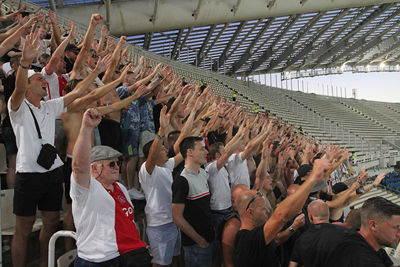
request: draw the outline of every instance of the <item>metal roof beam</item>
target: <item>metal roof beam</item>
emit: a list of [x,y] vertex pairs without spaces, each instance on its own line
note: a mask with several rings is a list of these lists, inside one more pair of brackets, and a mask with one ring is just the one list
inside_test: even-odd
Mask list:
[[218,71],[219,67],[222,66],[227,58],[227,54],[232,45],[239,35],[243,28],[245,24],[245,22],[241,22],[234,34],[232,36],[218,60],[217,62],[213,63],[212,68],[213,71]]
[[143,47],[145,50],[149,50],[149,49],[153,35],[153,33],[146,33],[145,36],[144,40]]
[[[361,44],[364,46],[361,50],[346,58],[346,61],[349,61],[358,56],[365,53],[367,51],[382,41],[382,37],[390,31],[392,30],[392,27],[388,27],[387,29],[383,31],[372,39],[366,43]],[[400,9],[398,9],[389,16],[375,27],[375,29],[377,29],[394,18],[400,13]],[[370,32],[363,35],[367,36]],[[394,36],[395,34],[391,35]]]
[[261,65],[263,64],[266,59],[270,57],[273,53],[273,49],[274,47],[281,39],[286,33],[295,23],[299,17],[299,15],[295,15],[290,17],[286,27],[280,34],[279,36],[262,55],[262,56],[258,58],[255,62],[253,62],[249,70],[245,71],[245,75],[249,75]]
[[184,29],[180,29],[177,36],[175,41],[174,46],[171,53],[171,58],[175,58],[175,55],[179,45],[181,41],[181,39]]
[[210,38],[216,27],[215,23],[214,25],[212,25],[207,34],[206,38],[205,38],[199,51],[198,50],[196,61],[192,62],[191,64],[195,65],[195,64],[199,65],[203,59],[202,55],[206,46],[210,39]]
[[299,40],[303,37],[305,33],[307,33],[313,26],[321,17],[325,12],[321,12],[311,20],[305,25],[303,26],[301,30],[296,33],[296,37],[294,39],[291,43],[279,57],[275,60],[273,60],[265,70],[267,72],[271,71],[273,68],[283,61],[287,59],[288,56],[292,55],[294,51],[294,47]]
[[204,56],[203,59],[205,59],[206,58],[208,54],[211,49],[215,44],[221,36],[225,30],[228,26],[228,23],[225,23],[223,27],[217,35],[210,46],[208,47],[207,51],[204,52]]
[[228,73],[230,75],[231,75],[241,68],[241,67],[251,56],[251,50],[253,47],[257,42],[264,34],[265,32],[271,24],[273,20],[274,19],[270,19],[264,26],[263,29],[258,32],[257,36],[253,40],[246,50],[242,55],[238,61],[234,63],[231,69]]
[[327,24],[323,27],[322,27],[318,33],[313,36],[314,37],[309,40],[310,41],[305,43],[302,50],[295,56],[287,62],[285,67],[283,69],[284,72],[287,69],[292,65],[305,56],[314,49],[313,43],[316,40],[323,34],[335,23],[340,19],[344,17],[348,10],[343,10]]
[[187,40],[193,29],[193,27],[189,28],[186,35],[185,36],[184,40],[180,43],[180,47],[178,52],[175,56],[174,59],[176,60],[178,56],[180,53],[180,52],[183,48]]
[[[393,4],[384,4],[377,9],[373,12],[367,17],[355,28],[351,31],[345,36],[336,44],[332,47],[324,54],[316,60],[316,64],[312,67],[314,68],[317,65],[325,60],[329,59],[332,56],[338,53],[343,47],[347,46],[348,42],[349,39],[361,30],[372,21],[378,17],[383,13],[393,6]],[[347,24],[350,26],[351,22]]]
[[227,57],[230,58],[233,53],[239,48],[241,47],[243,43],[249,36],[255,29],[256,28],[261,24],[263,20],[261,19],[259,19],[254,25],[251,30],[249,30],[246,34],[233,50],[231,51]]
[[[144,0],[136,0],[132,1],[120,0],[113,0],[110,13],[111,34],[116,36],[125,35],[141,34],[147,32],[159,32],[188,27],[188,25],[195,27],[216,24],[227,23],[277,17],[348,8],[354,8],[371,5],[378,5],[384,3],[400,2],[399,0],[314,0],[308,0],[302,5],[299,0],[287,0],[275,1],[276,3],[268,8],[268,3],[272,0],[242,0],[236,13],[231,11],[233,4],[238,0],[203,1],[198,9],[196,7],[200,1],[186,1],[178,0],[158,1],[157,12],[154,12],[154,1]],[[88,25],[90,16],[95,11],[105,16],[105,6],[101,3],[80,4],[78,9],[76,6],[65,5],[61,8],[57,9],[58,14],[64,15],[84,25]],[[151,16],[155,14],[157,19],[150,21]]]

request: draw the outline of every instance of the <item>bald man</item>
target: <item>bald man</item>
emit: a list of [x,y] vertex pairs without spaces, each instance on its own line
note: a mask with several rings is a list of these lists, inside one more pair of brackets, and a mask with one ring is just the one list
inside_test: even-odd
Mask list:
[[316,267],[325,266],[328,259],[332,254],[336,246],[349,230],[343,226],[335,225],[329,223],[329,207],[323,200],[314,200],[307,207],[309,220],[312,225],[299,237],[295,244],[291,258],[290,267],[304,266],[305,267]]
[[234,260],[235,266],[280,266],[280,262],[276,252],[277,246],[274,239],[281,229],[288,221],[299,213],[307,198],[311,190],[323,177],[325,173],[330,167],[330,163],[328,159],[320,159],[315,162],[312,172],[309,177],[294,194],[288,197],[276,208],[275,212],[272,211],[270,204],[261,191],[249,190],[242,193],[239,198],[237,205],[241,223],[240,231],[236,235],[234,251]]
[[231,200],[234,211],[231,218],[225,222],[222,237],[222,241],[223,259],[225,267],[234,267],[233,259],[234,243],[235,237],[237,233],[240,229],[240,218],[237,212],[237,202],[240,195],[245,191],[249,190],[248,186],[244,184],[239,184],[234,186],[232,190],[232,195]]

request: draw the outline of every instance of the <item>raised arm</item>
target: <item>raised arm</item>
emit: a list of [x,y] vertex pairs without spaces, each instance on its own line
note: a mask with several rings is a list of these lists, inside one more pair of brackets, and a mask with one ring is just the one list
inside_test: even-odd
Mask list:
[[310,192],[317,182],[323,179],[324,172],[330,167],[330,163],[328,159],[319,159],[314,162],[314,166],[312,172],[307,180],[300,186],[296,192],[288,197],[280,203],[274,212],[269,220],[265,223],[264,228],[264,236],[266,244],[270,243],[280,231],[281,229],[288,221],[299,213],[308,197]]
[[38,31],[35,32],[28,35],[24,44],[21,60],[17,70],[16,79],[15,89],[11,96],[11,108],[13,111],[17,111],[25,97],[28,83],[28,71],[33,61],[36,57],[40,50],[40,46],[38,44],[39,35],[38,37]]
[[103,20],[102,16],[99,14],[92,14],[91,20],[83,41],[82,47],[77,57],[74,65],[72,70],[71,79],[80,78],[79,73],[85,65],[86,60],[88,57],[90,53],[92,44],[94,38],[95,30],[96,26]]
[[89,188],[90,184],[90,179],[91,175],[90,170],[90,161],[91,141],[91,137],[94,126],[95,127],[100,123],[101,117],[95,109],[88,109],[83,116],[81,128],[73,150],[72,169],[75,180],[77,184],[86,188]]
[[69,35],[64,39],[54,52],[51,57],[48,63],[45,67],[46,74],[49,75],[53,74],[59,61],[63,56],[65,51],[66,46],[68,45],[71,39],[73,39],[76,33],[76,29],[74,24],[72,22]]
[[102,81],[103,83],[107,83],[112,81],[112,77],[115,71],[120,59],[121,50],[123,45],[126,41],[126,36],[121,36],[121,37],[115,49],[114,50],[112,55],[111,62],[108,67],[102,79]]
[[225,149],[220,158],[217,160],[216,165],[218,170],[220,170],[225,164],[229,158],[239,146],[240,145],[245,131],[244,126],[241,126],[239,130],[235,136],[226,144]]
[[17,43],[20,39],[20,38],[24,33],[24,32],[32,26],[34,22],[42,18],[42,16],[40,15],[36,15],[33,17],[27,22],[12,34],[7,38],[0,44],[0,57],[4,56],[8,51],[12,49],[16,42]]
[[158,161],[159,162],[160,161],[160,157],[162,156],[163,142],[166,133],[165,131],[167,128],[169,123],[170,115],[171,114],[166,114],[167,106],[163,106],[163,107],[160,114],[160,127],[157,135],[153,142],[151,148],[150,146],[149,154],[145,163],[146,169],[149,174],[153,174],[152,173]]

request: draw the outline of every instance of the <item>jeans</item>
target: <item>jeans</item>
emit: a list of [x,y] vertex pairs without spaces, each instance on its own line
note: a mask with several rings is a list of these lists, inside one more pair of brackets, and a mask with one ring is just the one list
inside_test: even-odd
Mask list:
[[184,252],[185,267],[211,267],[212,265],[212,255],[213,245],[211,242],[207,248],[202,248],[197,244],[189,246],[183,246]]

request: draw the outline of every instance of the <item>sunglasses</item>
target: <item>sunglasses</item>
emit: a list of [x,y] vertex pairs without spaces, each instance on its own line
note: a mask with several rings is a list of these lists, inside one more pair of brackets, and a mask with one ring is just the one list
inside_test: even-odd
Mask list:
[[249,202],[246,208],[246,210],[249,209],[250,205],[254,202],[258,195],[261,197],[265,196],[264,195],[262,191],[258,190],[257,191],[257,192],[252,198]]
[[104,164],[110,167],[111,168],[113,168],[117,165],[119,168],[121,165],[121,161],[120,160],[114,161],[107,163],[109,164]]

